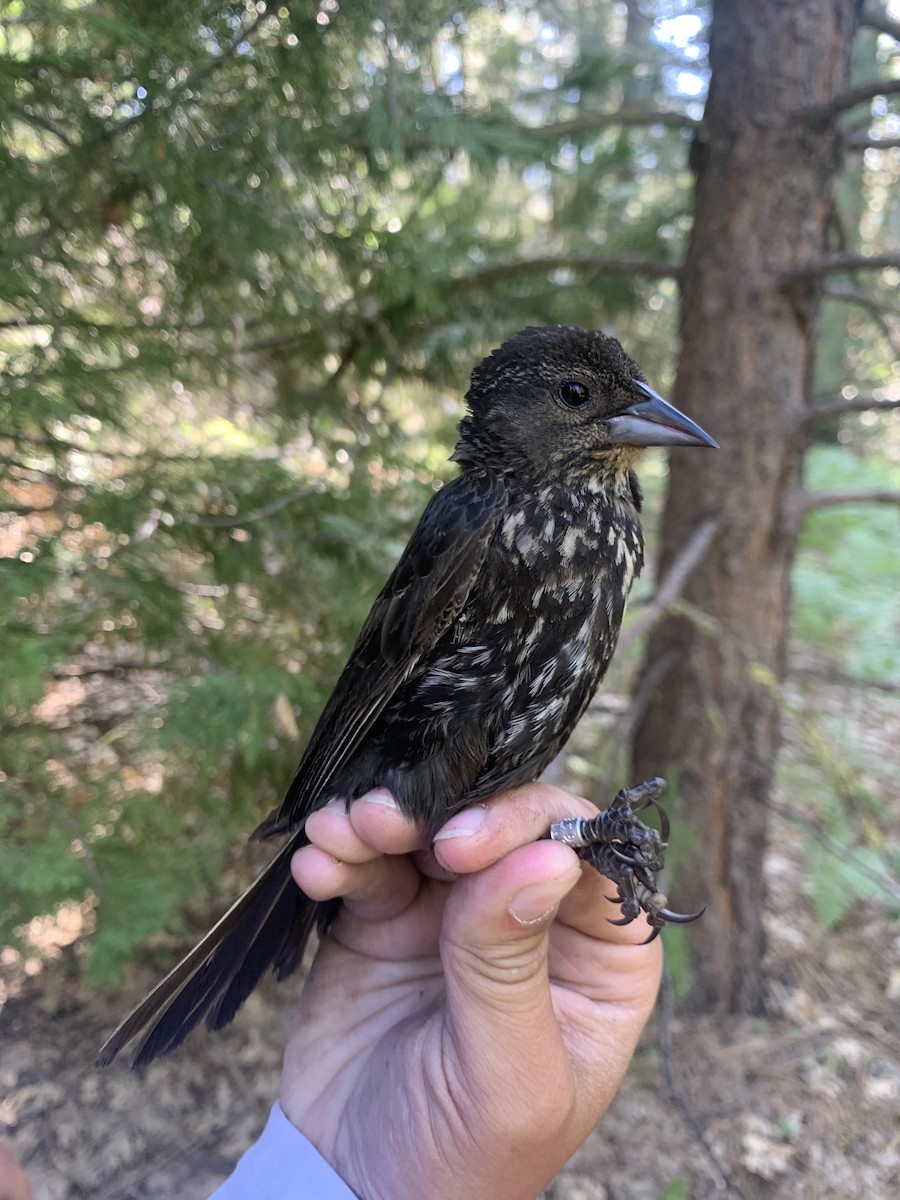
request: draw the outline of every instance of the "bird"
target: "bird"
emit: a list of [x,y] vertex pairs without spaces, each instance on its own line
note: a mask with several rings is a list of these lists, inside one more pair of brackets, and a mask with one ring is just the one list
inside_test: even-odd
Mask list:
[[303,828],[307,816],[337,797],[348,803],[377,787],[390,790],[401,812],[417,821],[428,839],[460,808],[537,778],[560,750],[597,689],[613,654],[629,592],[643,565],[641,490],[634,467],[645,446],[717,446],[704,430],[658,395],[616,339],[599,331],[564,325],[525,328],[495,349],[473,369],[454,454],[459,473],[433,495],[396,566],[375,601],[313,732],[281,805],[262,822],[253,837],[282,839],[274,857],[205,937],[118,1027],[101,1048],[96,1064],[106,1067],[137,1034],[142,1035],[131,1065],[140,1067],[178,1047],[201,1020],[213,1031],[227,1025],[267,970],[284,979],[298,966],[313,929],[325,933],[341,902],[314,903],[299,890],[290,873],[291,856],[308,841]]

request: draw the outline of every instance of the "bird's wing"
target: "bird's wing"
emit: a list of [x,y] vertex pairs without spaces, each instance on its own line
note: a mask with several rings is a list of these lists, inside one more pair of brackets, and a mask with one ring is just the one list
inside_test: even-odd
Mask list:
[[179,1045],[201,1018],[214,1030],[227,1023],[270,965],[284,978],[298,963],[309,933],[322,909],[292,885],[289,866],[292,853],[306,842],[301,822],[320,798],[330,779],[357,747],[399,685],[459,614],[483,563],[487,548],[507,503],[505,487],[496,478],[468,473],[458,478],[433,497],[407,547],[366,620],[352,654],[317,725],[282,806],[257,832],[262,835],[294,831],[279,853],[196,948],[191,951],[120,1026],[102,1048],[97,1064],[108,1065],[130,1039],[146,1029],[134,1063],[145,1063]]
[[296,827],[312,809],[335,773],[359,745],[396,690],[457,617],[482,566],[487,548],[508,502],[504,482],[489,474],[468,472],[458,477],[433,496],[404,552],[367,617],[351,655],[316,726],[282,805],[256,830],[258,836],[270,836]]

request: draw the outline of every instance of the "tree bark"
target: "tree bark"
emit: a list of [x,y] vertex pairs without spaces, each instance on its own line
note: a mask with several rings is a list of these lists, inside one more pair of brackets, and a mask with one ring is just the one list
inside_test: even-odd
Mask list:
[[668,619],[650,637],[642,682],[657,680],[634,742],[636,779],[665,774],[679,799],[678,814],[693,831],[670,890],[682,910],[707,905],[707,913],[687,934],[692,960],[690,1006],[742,1012],[757,1011],[763,1001],[763,867],[770,795],[780,738],[778,683],[784,674],[791,572],[800,517],[794,501],[801,485],[804,415],[808,407],[820,278],[803,271],[826,256],[833,187],[840,160],[840,136],[835,120],[810,118],[847,89],[851,42],[858,17],[857,0],[714,0],[710,43],[711,81],[706,111],[691,156],[696,179],[693,229],[682,273],[681,354],[673,402],[699,420],[722,444],[719,452],[684,451],[672,454],[659,571],[663,577],[701,522],[717,517],[720,531],[704,564],[685,583],[684,603],[692,614]]

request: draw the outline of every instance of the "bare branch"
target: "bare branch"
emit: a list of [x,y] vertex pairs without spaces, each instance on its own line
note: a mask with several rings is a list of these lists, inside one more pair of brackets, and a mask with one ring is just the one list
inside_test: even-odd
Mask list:
[[890,268],[900,268],[900,254],[889,254],[867,255],[855,253],[835,253],[810,262],[785,274],[781,281],[783,285],[835,273],[859,270],[882,270]]
[[632,746],[638,730],[646,714],[655,693],[680,658],[679,651],[673,647],[647,664],[639,683],[631,698],[631,713],[625,743]]
[[748,1199],[730,1172],[728,1164],[720,1155],[684,1089],[676,1082],[673,1064],[672,1030],[675,1006],[673,981],[669,969],[664,969],[662,979],[660,1001],[658,1009],[658,1042],[663,1075],[668,1094],[706,1158],[714,1179],[713,1191],[738,1200]]
[[798,422],[798,426],[802,428],[818,421],[851,413],[878,410],[888,410],[900,408],[900,397],[890,398],[878,398],[864,395],[850,398],[840,398],[817,405],[803,413]]
[[860,20],[860,25],[877,31],[891,37],[900,43],[900,22],[891,19],[883,9],[868,6],[863,10]]
[[877,504],[900,505],[900,490],[888,489],[831,489],[818,491],[801,491],[795,500],[796,511],[799,516],[827,507],[858,504],[865,505]]
[[871,319],[887,343],[892,353],[900,355],[900,336],[898,332],[896,320],[892,321],[887,317],[900,317],[900,308],[893,306],[885,299],[865,289],[842,283],[826,283],[822,291],[826,297],[854,305],[868,313]]
[[544,274],[560,270],[585,271],[614,274],[628,274],[649,278],[678,278],[682,264],[636,256],[609,257],[586,255],[582,256],[549,256],[494,264],[455,279],[450,285],[450,291],[454,293],[492,286],[497,283],[523,276]]
[[844,144],[847,148],[857,150],[873,149],[886,150],[900,148],[900,138],[894,137],[881,137],[863,134],[849,133],[844,137]]
[[864,290],[840,283],[826,285],[823,290],[824,295],[832,299],[844,301],[851,304],[855,304],[879,314],[887,313],[900,316],[900,306]]
[[900,882],[885,874],[874,869],[854,852],[853,847],[845,845],[834,838],[816,821],[792,806],[773,802],[772,809],[786,819],[803,827],[826,849],[842,863],[851,863],[856,871],[875,884],[886,893],[896,899],[900,900]]
[[900,93],[900,79],[878,78],[864,81],[832,97],[828,103],[808,109],[803,115],[813,123],[826,123],[836,116],[856,106],[873,100],[877,97]]
[[621,654],[629,646],[649,632],[658,623],[679,597],[688,579],[707,553],[719,528],[719,521],[709,518],[699,524],[678,555],[650,601],[633,622],[624,630],[619,639],[617,653]]
[[820,667],[791,664],[789,673],[793,676],[803,676],[817,679],[829,684],[850,687],[862,690],[871,690],[893,695],[900,694],[900,682],[895,683],[887,680],[875,679],[869,679],[851,674],[834,667]]

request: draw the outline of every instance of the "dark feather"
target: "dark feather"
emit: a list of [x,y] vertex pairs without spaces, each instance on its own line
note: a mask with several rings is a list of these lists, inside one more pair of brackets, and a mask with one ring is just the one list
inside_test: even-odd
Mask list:
[[455,478],[432,498],[401,557],[369,613],[349,659],[316,726],[281,806],[254,833],[264,838],[296,827],[322,800],[322,790],[351,755],[419,660],[436,642],[458,614],[481,567],[489,543],[508,499],[503,482],[485,473],[472,473]]
[[305,841],[301,833],[288,842],[196,947],[177,965],[129,1015],[102,1047],[96,1061],[99,1066],[109,1065],[124,1046],[151,1022],[155,1022],[139,1046],[132,1065],[142,1065],[178,1046],[205,1015],[211,1030],[225,1025],[270,965],[276,964],[300,933],[304,943],[315,919],[315,905],[294,886],[289,870],[291,856]]

